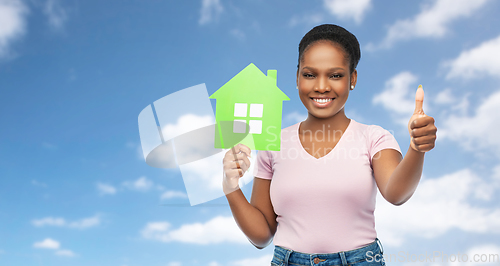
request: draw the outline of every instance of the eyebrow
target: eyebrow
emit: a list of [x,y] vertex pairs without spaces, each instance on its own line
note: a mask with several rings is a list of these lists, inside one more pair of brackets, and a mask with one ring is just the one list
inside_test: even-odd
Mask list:
[[[339,70],[345,70],[344,68],[340,67],[334,67],[329,69],[328,70],[328,71]],[[308,69],[314,71],[318,70],[316,68],[305,66],[307,67],[303,67],[302,70],[304,70]]]

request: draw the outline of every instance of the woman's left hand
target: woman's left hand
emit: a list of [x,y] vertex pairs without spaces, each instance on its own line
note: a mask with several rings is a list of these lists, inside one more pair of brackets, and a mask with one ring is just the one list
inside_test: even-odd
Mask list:
[[409,121],[408,126],[409,133],[411,138],[410,142],[410,146],[416,151],[421,152],[425,152],[429,151],[434,148],[435,144],[437,128],[434,124],[435,121],[433,117],[426,115],[423,110],[424,91],[420,84],[416,92],[415,101],[415,109],[413,114]]

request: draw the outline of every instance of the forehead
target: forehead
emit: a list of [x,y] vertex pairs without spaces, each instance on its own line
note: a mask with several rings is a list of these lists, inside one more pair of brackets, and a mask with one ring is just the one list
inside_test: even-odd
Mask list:
[[301,59],[301,63],[306,63],[308,64],[318,62],[328,62],[340,64],[348,64],[348,58],[347,54],[344,49],[341,45],[335,42],[326,40],[321,40],[310,44],[304,51]]

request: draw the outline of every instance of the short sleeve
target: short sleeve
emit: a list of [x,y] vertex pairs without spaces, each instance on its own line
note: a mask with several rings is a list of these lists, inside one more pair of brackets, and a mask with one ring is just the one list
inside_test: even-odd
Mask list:
[[257,177],[265,179],[272,179],[273,174],[272,163],[272,156],[270,152],[268,151],[258,151],[257,153],[257,157],[255,167],[253,173],[254,171],[254,176]]
[[369,141],[368,146],[370,157],[370,162],[374,155],[378,152],[385,149],[393,149],[397,151],[402,154],[399,146],[395,138],[389,131],[384,129],[380,126],[372,125],[369,130]]

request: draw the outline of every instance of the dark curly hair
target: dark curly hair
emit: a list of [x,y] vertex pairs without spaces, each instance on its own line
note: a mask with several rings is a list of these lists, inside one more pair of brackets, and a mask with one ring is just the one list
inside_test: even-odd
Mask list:
[[361,53],[359,43],[356,37],[351,33],[342,27],[337,25],[331,24],[324,24],[315,27],[308,32],[304,36],[300,42],[299,49],[298,68],[301,61],[304,53],[309,46],[314,43],[318,41],[330,41],[339,45],[344,51],[347,58],[349,62],[350,72],[352,73],[356,68],[361,56]]

